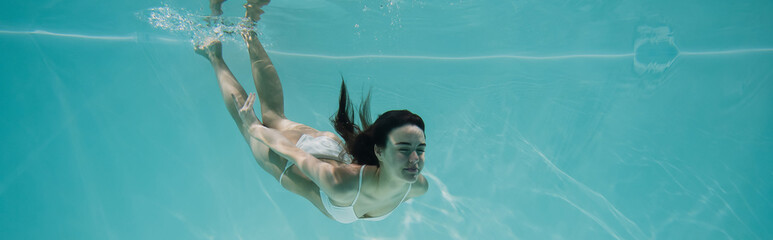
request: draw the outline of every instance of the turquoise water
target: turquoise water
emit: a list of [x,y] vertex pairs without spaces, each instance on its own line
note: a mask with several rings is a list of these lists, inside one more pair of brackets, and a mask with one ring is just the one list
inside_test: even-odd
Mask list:
[[[165,6],[197,15],[208,14],[206,1],[5,1],[0,8],[0,134],[0,233],[3,239],[652,239],[773,239],[773,208],[773,34],[773,3],[766,1],[457,1],[273,1],[257,27],[283,81],[287,117],[322,130],[333,131],[327,120],[336,109],[341,73],[346,79],[354,100],[373,88],[372,113],[406,108],[424,117],[427,127],[426,175],[431,187],[426,195],[406,202],[385,221],[341,224],[326,218],[308,202],[286,191],[257,166],[224,107],[212,69],[204,59],[194,54],[188,34],[155,28],[141,17],[148,9]],[[237,40],[224,43],[225,60],[248,91],[254,91],[245,47]],[[241,2],[232,0],[224,5],[225,16],[242,16]]]

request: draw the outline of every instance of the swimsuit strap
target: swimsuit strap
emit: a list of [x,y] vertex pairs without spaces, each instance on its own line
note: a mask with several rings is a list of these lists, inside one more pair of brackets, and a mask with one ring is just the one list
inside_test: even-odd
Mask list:
[[292,162],[288,161],[285,168],[281,174],[280,173],[279,181],[280,187],[281,185],[283,176],[284,176],[286,171],[293,165],[295,165]]
[[411,191],[412,183],[408,186],[410,187],[408,189],[404,196],[398,204],[402,203],[410,192]]
[[367,165],[363,165],[360,170],[359,180],[358,193],[357,193],[355,198],[351,205],[352,207],[355,204],[360,194],[361,190],[362,179],[362,175],[364,168]]

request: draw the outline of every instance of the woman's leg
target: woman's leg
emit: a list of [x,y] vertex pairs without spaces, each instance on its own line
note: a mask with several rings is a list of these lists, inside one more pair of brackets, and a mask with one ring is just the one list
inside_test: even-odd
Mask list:
[[[197,47],[196,52],[208,59],[214,68],[221,91],[226,107],[249,146],[257,163],[267,172],[278,180],[289,161],[281,157],[263,143],[256,139],[249,136],[242,122],[235,104],[234,103],[234,97],[239,103],[239,105],[243,105],[247,95],[241,84],[237,81],[228,67],[222,57],[222,46],[219,41],[215,41],[206,46]],[[322,207],[319,197],[319,188],[307,177],[294,166],[284,174],[282,186],[290,191],[303,197],[309,200],[318,208]]]
[[[269,149],[270,148],[258,140],[249,136],[244,125],[243,125],[237,109],[234,103],[234,99],[239,102],[239,105],[243,105],[247,95],[241,84],[237,81],[225,62],[222,56],[222,44],[218,41],[214,41],[206,46],[197,47],[196,52],[209,60],[215,72],[221,90],[221,94],[225,103],[226,108],[231,115],[237,126],[250,147],[257,162],[263,169],[277,179],[281,174],[288,161]],[[290,186],[286,186],[291,192]],[[297,182],[297,180],[287,182]],[[288,177],[287,172],[285,178]]]
[[260,104],[263,123],[267,127],[279,130],[286,136],[291,139],[297,140],[301,134],[308,134],[314,136],[321,134],[318,130],[290,120],[285,117],[284,112],[283,92],[281,83],[275,68],[272,63],[254,31],[244,31],[242,35],[248,47],[251,64],[253,78],[257,91]]
[[[252,74],[260,102],[263,125],[278,130],[289,139],[296,142],[302,134],[307,134],[315,137],[323,135],[331,138],[339,142],[343,142],[333,132],[322,132],[308,126],[290,120],[285,117],[284,112],[283,91],[280,79],[273,64],[254,31],[245,31],[242,34],[248,49],[251,64]],[[245,17],[253,21],[257,21],[263,12],[260,7],[265,6],[270,1],[264,0],[248,0],[248,4],[245,4],[246,11]]]
[[283,130],[279,124],[282,119],[286,119],[284,112],[283,92],[281,83],[275,68],[262,46],[258,40],[257,35],[254,31],[248,31],[242,34],[248,46],[253,78],[260,102],[262,118],[265,126],[279,130]]
[[[257,38],[257,34],[253,31],[245,31],[242,34],[248,48],[253,78],[257,92],[260,104],[262,117],[264,125],[271,128],[282,130],[277,125],[281,119],[285,119],[284,112],[283,92],[281,83],[279,77],[275,68],[262,45]],[[252,0],[243,6],[246,10],[245,17],[253,21],[258,21],[262,12],[261,7],[268,3],[268,1],[260,1]]]
[[206,46],[197,47],[196,52],[209,60],[215,72],[221,91],[222,96],[226,107],[236,124],[240,132],[248,143],[258,164],[267,172],[276,178],[280,175],[287,160],[281,158],[270,150],[268,146],[249,136],[242,122],[235,104],[234,99],[239,102],[239,105],[243,105],[247,95],[241,84],[237,81],[222,57],[222,46],[219,41],[215,41]]
[[224,102],[228,111],[236,123],[241,133],[244,132],[244,127],[233,99],[235,99],[242,105],[246,99],[247,95],[241,84],[237,81],[225,62],[222,56],[222,44],[218,41],[213,41],[205,46],[198,46],[196,49],[196,53],[202,55],[208,60],[209,60],[215,72]]
[[[270,148],[256,139],[249,137],[235,104],[234,100],[238,101],[239,105],[243,105],[247,97],[246,91],[236,79],[226,64],[222,56],[222,44],[218,41],[214,41],[205,46],[197,46],[196,52],[209,60],[215,72],[225,105],[240,131],[250,147],[257,162],[263,169],[276,178],[278,178],[282,170],[280,166],[284,166],[286,160],[279,158],[277,154],[270,151]],[[210,6],[213,16],[218,16],[222,14],[221,5],[226,0],[210,0]]]
[[[281,157],[263,143],[256,139],[249,136],[242,122],[235,104],[234,100],[238,101],[239,105],[243,105],[247,95],[241,84],[237,81],[225,62],[222,56],[222,44],[218,41],[214,41],[205,46],[198,46],[195,51],[209,60],[215,72],[226,107],[249,146],[257,163],[267,172],[278,180],[286,165],[289,161]],[[291,167],[283,176],[282,186],[290,191],[307,199],[321,211],[325,213],[324,207],[321,202],[318,187],[296,167]],[[226,0],[211,0],[211,7],[215,16],[223,13],[219,11],[220,5]]]

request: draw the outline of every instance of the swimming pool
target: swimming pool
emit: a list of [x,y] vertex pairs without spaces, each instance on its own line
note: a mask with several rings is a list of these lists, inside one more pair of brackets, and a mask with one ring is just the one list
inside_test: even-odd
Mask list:
[[[164,6],[207,15],[206,1],[83,1],[3,2],[0,13],[0,50],[2,54],[0,96],[2,146],[0,166],[0,233],[7,239],[611,239],[773,239],[773,218],[773,124],[773,40],[772,2],[636,1],[285,1],[273,0],[260,23],[261,36],[283,80],[287,117],[332,132],[328,119],[336,109],[341,74],[345,77],[355,103],[372,87],[372,113],[406,108],[422,116],[427,124],[426,176],[431,186],[427,195],[408,201],[384,221],[340,224],[325,217],[306,201],[286,191],[258,167],[225,110],[214,75],[207,61],[194,54],[187,37],[155,28],[136,15],[146,9]],[[246,89],[253,89],[245,48],[237,41],[224,43],[224,58]],[[231,0],[224,5],[225,16],[242,16],[241,2]]]

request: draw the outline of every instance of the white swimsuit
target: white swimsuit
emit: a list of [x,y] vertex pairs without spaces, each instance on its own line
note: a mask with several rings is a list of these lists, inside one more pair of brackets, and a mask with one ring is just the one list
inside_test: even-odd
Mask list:
[[[352,158],[337,141],[324,136],[314,138],[304,133],[295,145],[315,157],[320,158],[331,159],[349,164]],[[379,221],[384,219],[391,214],[394,209],[388,213],[382,216],[369,218],[359,218],[354,211],[354,206],[361,192],[362,179],[362,175],[365,165],[360,168],[358,191],[351,205],[342,207],[333,205],[328,196],[320,189],[320,194],[321,200],[325,208],[332,217],[339,222],[344,223],[350,223],[358,220]],[[284,174],[293,164],[289,161],[279,178],[280,186]],[[404,201],[411,189],[412,183],[405,194],[396,208]]]

